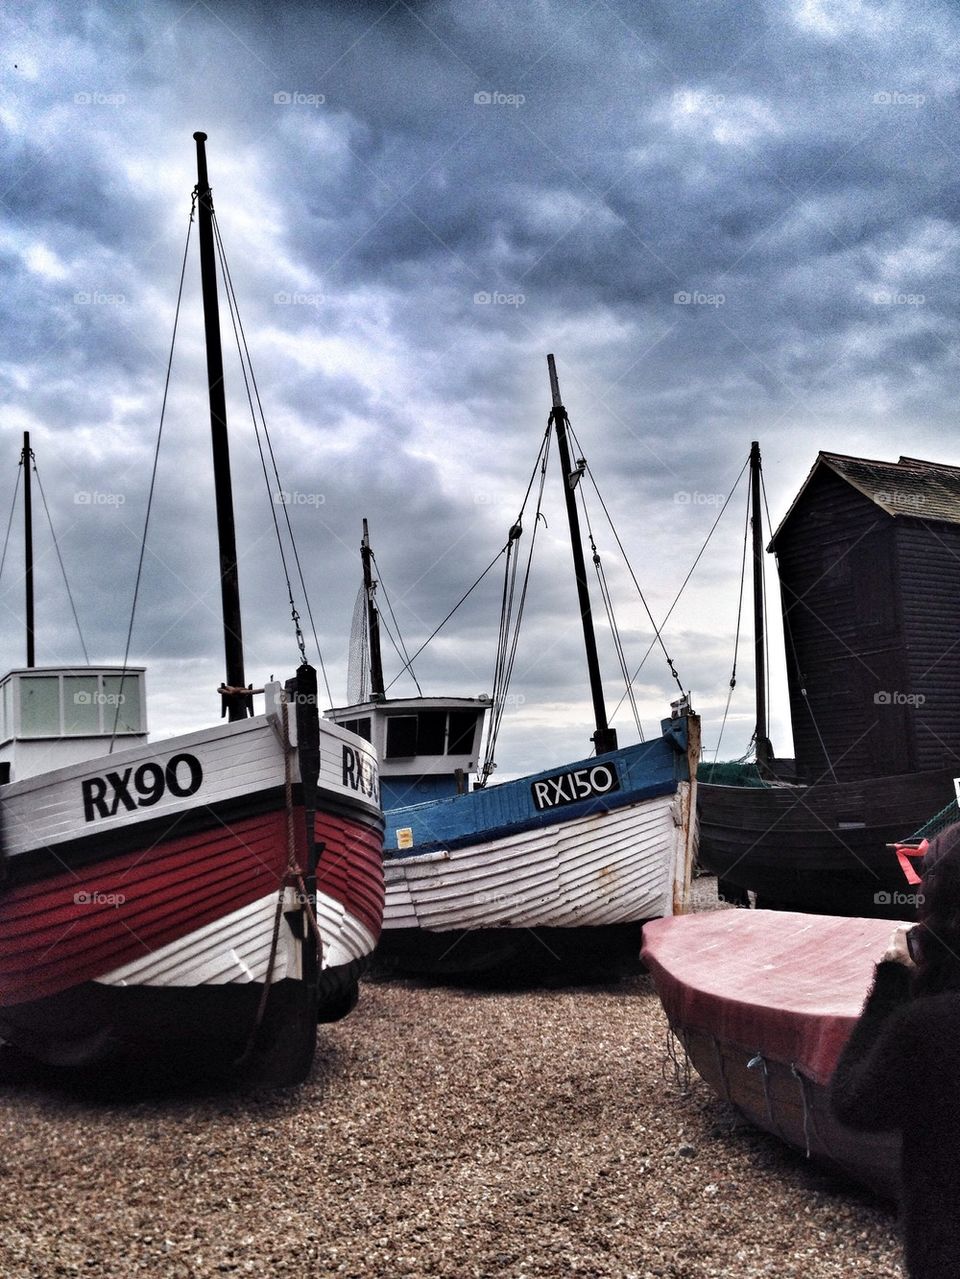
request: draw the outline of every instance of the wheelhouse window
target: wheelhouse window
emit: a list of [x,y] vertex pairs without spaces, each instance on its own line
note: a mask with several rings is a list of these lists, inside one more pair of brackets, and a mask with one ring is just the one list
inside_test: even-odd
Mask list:
[[472,754],[477,716],[475,712],[469,711],[451,711],[449,717],[449,728],[447,749],[446,753],[452,755],[467,755]]
[[422,711],[417,714],[388,716],[385,755],[389,759],[419,756],[472,755],[477,715],[474,711]]
[[418,735],[418,717],[414,715],[392,715],[387,719],[386,758],[398,758],[411,757],[417,755]]
[[145,714],[142,671],[128,671],[123,677],[110,673],[86,670],[82,672],[37,673],[13,672],[3,681],[1,721],[3,740],[14,738],[57,738],[62,736],[85,737],[118,734],[140,734],[144,732]]
[[363,717],[355,719],[341,721],[341,727],[356,734],[369,742],[372,742],[371,729],[371,717]]

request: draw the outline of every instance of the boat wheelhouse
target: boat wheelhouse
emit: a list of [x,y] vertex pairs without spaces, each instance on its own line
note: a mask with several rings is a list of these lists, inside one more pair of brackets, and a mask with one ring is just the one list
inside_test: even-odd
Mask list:
[[372,744],[379,761],[381,802],[385,810],[465,793],[478,769],[484,720],[490,706],[489,698],[430,696],[376,700],[326,711],[327,717]]

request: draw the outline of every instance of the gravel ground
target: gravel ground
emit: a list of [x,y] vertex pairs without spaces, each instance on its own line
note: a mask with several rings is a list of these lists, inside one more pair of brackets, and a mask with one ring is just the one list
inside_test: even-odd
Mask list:
[[648,977],[613,985],[525,992],[468,990],[404,982],[366,983],[358,1010],[341,1024],[321,1029],[319,1057],[311,1080],[300,1091],[99,1101],[78,1097],[0,1058],[0,1273],[7,1279],[29,1276],[182,1277],[229,1275],[466,1276],[769,1276],[810,1279],[901,1276],[894,1218],[884,1208],[744,1125],[696,1079],[684,1094],[664,1066],[666,1025]]

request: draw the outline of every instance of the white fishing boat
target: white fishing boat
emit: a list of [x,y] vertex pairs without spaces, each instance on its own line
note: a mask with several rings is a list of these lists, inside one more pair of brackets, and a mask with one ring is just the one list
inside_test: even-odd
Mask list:
[[[388,699],[380,665],[375,590],[367,553],[364,557],[368,644],[372,665],[370,698],[327,713],[377,745],[384,777],[386,907],[378,956],[406,971],[452,973],[525,965],[551,976],[622,970],[637,966],[643,921],[684,911],[696,852],[696,771],[700,748],[700,723],[686,695],[677,698],[653,739],[622,748],[607,721],[575,493],[586,463],[571,464],[566,411],[561,400],[553,356],[548,357],[553,403],[548,429],[555,432],[563,479],[595,720],[595,754],[498,785],[486,785],[489,765],[478,767],[484,715],[501,716],[507,687],[497,674],[490,699]],[[518,519],[507,546],[514,549],[522,530]],[[469,789],[470,776],[481,771],[480,784]],[[501,633],[501,653],[514,644]]]
[[[31,451],[25,440],[28,661],[0,681],[0,818],[0,1037],[45,1062],[61,1065],[168,1058],[185,1068],[290,1084],[304,1078],[313,1059],[317,1021],[335,1019],[353,1007],[358,975],[377,942],[383,913],[382,828],[375,753],[365,740],[319,717],[316,674],[303,655],[293,678],[253,691],[245,677],[218,310],[214,217],[202,133],[197,133],[198,184],[195,196],[199,226],[227,676],[219,691],[227,722],[199,732],[148,742],[144,674],[140,667],[35,667],[29,500]],[[264,713],[253,715],[254,691],[265,697]]]

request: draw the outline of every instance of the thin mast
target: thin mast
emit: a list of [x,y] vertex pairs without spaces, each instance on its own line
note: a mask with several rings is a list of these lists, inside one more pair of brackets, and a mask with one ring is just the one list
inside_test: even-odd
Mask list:
[[[204,144],[208,135],[196,131],[198,178],[197,188],[198,224],[215,489],[226,672],[225,686],[230,690],[246,689],[245,683],[235,528],[228,442],[220,330],[212,197],[208,179]],[[223,697],[230,722],[241,719],[251,712],[250,698],[229,690]]]
[[765,620],[763,586],[763,554],[760,485],[761,463],[759,443],[755,441],[751,443],[750,460],[753,588],[754,602],[754,634],[756,701],[756,753],[758,767],[761,773],[769,768],[772,753],[768,737],[766,697],[765,642]]
[[550,419],[555,425],[571,540],[596,728],[592,737],[597,755],[617,749],[617,730],[608,727],[599,665],[575,493],[575,488],[579,475],[571,466],[566,430],[567,415],[561,399],[554,355],[547,356],[553,403]]
[[26,615],[26,663],[28,668],[35,667],[35,631],[32,521],[32,502],[30,465],[32,457],[28,432],[24,432],[23,441],[22,464],[24,469],[25,569]]
[[375,585],[372,575],[372,553],[369,542],[368,523],[364,517],[361,550],[364,589],[366,600],[370,661],[371,693],[373,700],[385,700],[385,694],[380,641],[379,618],[374,598]]

